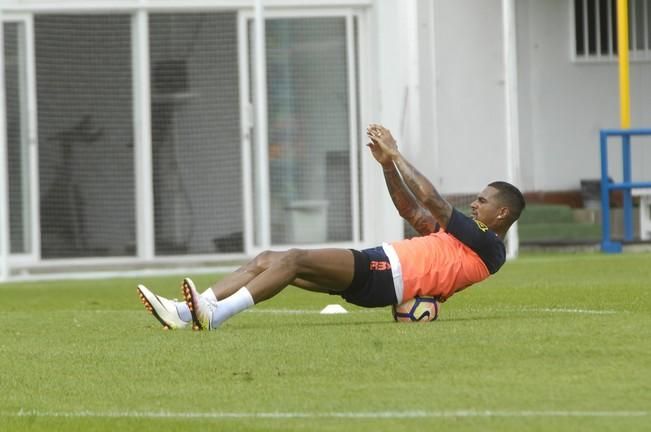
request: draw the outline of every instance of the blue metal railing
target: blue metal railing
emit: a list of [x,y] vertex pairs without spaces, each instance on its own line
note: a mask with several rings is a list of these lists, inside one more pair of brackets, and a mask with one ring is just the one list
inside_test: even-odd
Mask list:
[[[633,209],[631,191],[635,188],[651,188],[651,182],[633,182],[631,166],[631,136],[651,136],[651,129],[641,128],[643,129],[604,129],[600,131],[601,167],[601,191],[602,223],[602,236],[601,251],[611,253],[618,253],[622,251],[622,242],[612,241],[610,222],[610,190],[623,190],[623,198],[624,241],[633,241]],[[622,146],[623,178],[622,183],[610,182],[608,174],[608,157],[607,146],[609,137],[621,137]]]

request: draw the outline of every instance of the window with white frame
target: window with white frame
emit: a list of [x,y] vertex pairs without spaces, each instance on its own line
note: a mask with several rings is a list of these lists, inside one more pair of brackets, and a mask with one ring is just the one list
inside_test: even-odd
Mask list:
[[[616,58],[618,49],[617,36],[617,0],[573,0],[574,28],[574,55],[577,60],[607,60]],[[629,20],[629,47],[631,60],[651,60],[651,0],[628,0]]]

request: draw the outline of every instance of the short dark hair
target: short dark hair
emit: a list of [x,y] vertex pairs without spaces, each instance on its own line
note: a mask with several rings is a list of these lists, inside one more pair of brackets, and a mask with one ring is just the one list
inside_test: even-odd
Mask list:
[[505,206],[509,208],[511,216],[511,223],[515,222],[520,216],[526,205],[526,203],[523,195],[519,189],[510,183],[503,181],[496,181],[489,184],[488,186],[498,190],[498,198]]

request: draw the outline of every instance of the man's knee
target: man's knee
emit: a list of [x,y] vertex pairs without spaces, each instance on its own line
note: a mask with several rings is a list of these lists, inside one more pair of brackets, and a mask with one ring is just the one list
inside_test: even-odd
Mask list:
[[265,270],[271,266],[274,260],[274,255],[278,253],[269,250],[265,250],[257,255],[251,262],[249,269],[257,272],[258,273]]
[[287,266],[291,268],[296,270],[300,269],[302,263],[306,254],[306,250],[295,248],[285,251],[280,259],[283,266]]
[[265,270],[277,263],[295,269],[299,269],[304,256],[305,256],[305,250],[294,248],[283,252],[266,250],[257,255],[251,263],[250,271],[260,272]]

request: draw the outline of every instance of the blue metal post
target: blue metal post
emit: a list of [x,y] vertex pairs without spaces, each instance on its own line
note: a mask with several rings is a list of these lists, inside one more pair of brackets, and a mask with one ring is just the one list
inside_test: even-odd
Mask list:
[[[633,228],[632,223],[633,219],[632,212],[632,196],[630,188],[627,188],[622,191],[623,195],[623,207],[624,229],[624,240],[629,241],[633,241]],[[632,179],[631,168],[631,149],[630,142],[631,138],[630,134],[624,133],[622,136],[622,148],[623,170],[623,183],[630,184]]]
[[613,243],[610,238],[610,208],[609,195],[608,166],[607,140],[608,136],[606,132],[602,130],[600,134],[601,164],[601,186],[600,190],[601,194],[601,206],[602,228],[602,241],[601,248],[603,252],[612,253],[616,253],[621,252],[621,245],[618,243]]
[[[633,210],[632,189],[651,188],[651,182],[632,182],[631,153],[631,136],[651,136],[651,128],[640,128],[638,129],[604,129],[600,131],[601,169],[601,197],[602,219],[602,241],[601,248],[603,252],[617,253],[622,251],[622,242],[611,240],[610,208],[609,193],[613,190],[621,190],[623,194],[624,241],[633,241]],[[622,137],[623,182],[610,182],[608,175],[608,152],[607,145],[609,136]]]

